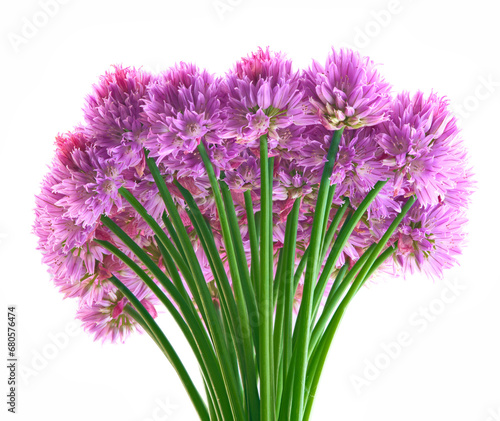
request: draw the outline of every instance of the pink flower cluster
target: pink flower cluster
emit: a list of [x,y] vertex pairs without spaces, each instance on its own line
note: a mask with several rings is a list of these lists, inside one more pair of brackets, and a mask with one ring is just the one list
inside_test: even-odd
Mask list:
[[127,301],[108,279],[113,273],[132,291],[154,316],[158,302],[152,293],[129,268],[93,240],[108,240],[135,259],[119,239],[100,223],[100,215],[107,215],[141,246],[161,268],[163,264],[150,228],[118,193],[119,187],[127,187],[160,224],[165,207],[145,161],[145,150],[155,159],[189,232],[208,282],[213,280],[210,267],[185,211],[185,204],[173,181],[178,182],[192,193],[206,219],[212,225],[219,248],[224,253],[214,200],[207,175],[197,148],[201,141],[205,145],[218,177],[223,177],[230,189],[239,215],[244,243],[249,253],[243,193],[250,190],[256,211],[260,210],[260,188],[259,137],[268,135],[270,157],[274,156],[273,185],[273,229],[275,254],[283,246],[286,218],[296,198],[302,198],[297,236],[299,257],[308,246],[318,187],[333,131],[345,127],[331,181],[337,185],[330,218],[348,197],[353,210],[379,180],[390,179],[355,230],[336,265],[341,266],[348,256],[354,263],[366,248],[381,237],[408,196],[415,194],[418,200],[391,241],[398,241],[398,249],[390,263],[411,272],[418,270],[437,276],[454,263],[464,239],[465,212],[473,185],[461,136],[446,100],[435,95],[401,93],[395,96],[370,59],[350,50],[332,50],[324,65],[315,62],[305,71],[294,70],[291,61],[282,54],[260,49],[238,62],[224,77],[218,77],[193,65],[182,63],[158,75],[152,75],[142,70],[117,66],[101,78],[87,99],[84,111],[84,124],[56,138],[56,154],[36,201],[36,220],[34,230],[39,239],[39,247],[55,283],[66,297],[75,297],[79,303],[78,317],[97,339],[123,340],[137,325],[123,310]]

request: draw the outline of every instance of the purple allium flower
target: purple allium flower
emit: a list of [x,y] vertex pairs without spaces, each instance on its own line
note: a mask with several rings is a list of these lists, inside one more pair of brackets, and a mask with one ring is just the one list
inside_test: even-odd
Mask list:
[[246,160],[234,171],[227,172],[225,180],[232,192],[243,192],[246,190],[252,190],[260,186],[260,169],[258,160],[253,156],[248,156]]
[[[378,181],[389,180],[369,207],[367,213],[355,227],[336,264],[337,269],[349,260],[351,267],[371,244],[379,241],[410,195],[419,199],[389,242],[399,241],[394,262],[408,272],[420,270],[437,277],[454,263],[464,241],[465,212],[473,186],[465,148],[446,100],[433,94],[425,98],[420,92],[411,98],[406,92],[391,100],[388,86],[369,59],[349,50],[332,51],[324,67],[316,62],[302,74],[292,69],[292,61],[266,48],[242,59],[221,79],[194,65],[182,63],[155,77],[137,69],[118,66],[103,76],[87,100],[84,125],[56,138],[56,154],[36,200],[34,233],[39,237],[38,245],[55,284],[65,296],[78,299],[78,317],[96,339],[117,341],[139,327],[124,311],[128,303],[109,279],[117,275],[155,318],[158,301],[137,275],[95,240],[105,240],[124,251],[135,263],[142,265],[128,247],[99,221],[102,213],[109,217],[146,252],[162,271],[166,268],[151,228],[117,191],[124,185],[162,227],[165,206],[145,160],[144,147],[156,161],[164,183],[171,193],[197,257],[214,303],[219,303],[219,294],[209,261],[189,217],[187,206],[176,181],[191,193],[214,234],[214,239],[230,283],[231,275],[211,184],[197,148],[202,142],[219,178],[228,184],[233,199],[247,263],[251,256],[244,192],[250,192],[255,212],[259,212],[261,195],[259,137],[267,134],[269,156],[274,158],[272,198],[273,269],[277,271],[277,257],[285,242],[286,221],[296,199],[300,199],[296,264],[309,245],[321,177],[334,130],[345,127],[330,182],[336,185],[327,222],[329,226],[341,204],[349,204],[336,232]],[[301,302],[303,276],[293,302],[297,305]]]
[[238,62],[233,70],[227,74],[224,83],[227,93],[227,100],[225,111],[227,118],[227,122],[224,132],[224,138],[236,138],[236,141],[252,148],[258,147],[258,138],[267,133],[272,140],[280,137],[278,130],[286,128],[293,124],[299,124],[311,121],[302,113],[303,93],[299,89],[299,73],[292,70],[292,63],[281,54],[259,49],[258,52],[252,54]]
[[[357,194],[366,194],[378,181],[388,179],[391,174],[387,167],[383,164],[381,158],[383,151],[375,140],[375,131],[371,128],[345,131],[342,136],[331,179],[331,184],[337,184],[337,195],[353,197]],[[330,132],[321,126],[312,126],[307,130],[305,135],[309,141],[303,149],[301,157],[297,159],[299,164],[309,168],[315,174],[315,178],[319,182],[332,136]]]
[[[454,117],[448,109],[448,101],[433,94],[425,98],[422,92],[418,92],[412,97],[406,92],[397,96],[394,102],[389,121],[383,123],[377,139],[379,144],[385,152],[383,163],[394,172],[394,195],[403,193],[407,195],[415,193],[421,206],[435,205],[446,199],[448,190],[453,195],[466,196],[472,185],[468,180],[471,176],[467,166],[467,155]],[[461,195],[457,187],[459,183],[465,194]],[[450,201],[457,201],[450,197]]]
[[[61,203],[65,198],[64,194],[57,191],[56,186],[60,185],[70,175],[73,164],[72,157],[74,153],[79,153],[87,141],[80,131],[74,133],[58,137],[56,143],[58,147],[50,172],[43,180],[41,193],[36,196],[35,220],[34,231],[39,238],[39,248],[43,254],[43,261],[50,266],[52,274],[57,277],[76,280],[85,274],[86,270],[93,270],[93,260],[88,257],[88,252],[100,255],[99,251],[86,247],[93,238],[95,226],[89,225],[84,227],[74,219],[67,215],[67,210]],[[75,250],[86,249],[83,253],[75,253]]]
[[281,184],[281,185],[285,187],[287,191],[287,198],[294,200],[307,195],[312,192],[311,180],[304,173],[303,169],[297,166],[294,161],[290,162],[283,162],[278,171],[277,177]]
[[87,137],[95,140],[95,144],[99,147],[106,148],[110,155],[119,161],[126,167],[137,167],[139,175],[144,167],[142,146],[147,134],[148,129],[141,120],[142,109],[148,85],[152,79],[150,75],[142,70],[131,68],[124,68],[118,65],[114,67],[114,71],[108,72],[101,78],[100,83],[94,85],[94,92],[87,97],[87,103],[84,109],[84,117],[87,124],[85,130]]
[[374,63],[367,57],[363,57],[357,52],[347,49],[336,50],[332,49],[324,67],[315,60],[309,69],[304,72],[303,81],[306,92],[321,123],[329,130],[336,130],[344,127],[356,129],[365,126],[374,126],[387,119],[387,112],[391,102],[390,94],[390,86],[379,74]]
[[75,150],[72,154],[73,168],[68,170],[67,178],[63,179],[59,184],[53,186],[54,191],[64,196],[55,204],[66,209],[64,216],[74,219],[77,225],[90,226],[94,225],[102,214],[111,214],[119,210],[122,206],[122,199],[118,192],[119,188],[128,184],[121,172],[123,167],[105,154],[105,151],[91,147],[86,150]]
[[[129,302],[119,291],[108,293],[101,301],[91,304],[85,304],[81,305],[77,313],[77,318],[83,322],[84,330],[94,335],[94,340],[115,342],[119,341],[123,342],[132,331],[136,330],[143,331],[137,322],[125,313],[123,311],[124,306]],[[144,306],[153,317],[157,317],[157,312],[150,298],[145,291],[134,293]]]
[[418,271],[423,272],[432,277],[442,278],[443,270],[453,266],[456,262],[456,256],[460,254],[466,238],[464,229],[467,221],[463,211],[444,204],[434,206],[422,207],[414,207],[405,218],[396,237],[398,241],[398,248],[394,261],[401,266],[404,272],[414,273]]
[[193,153],[202,140],[209,144],[221,144],[219,133],[222,127],[220,98],[221,94],[220,90],[221,82],[205,70],[200,70],[196,66],[185,63],[181,63],[161,75],[156,81],[151,84],[148,97],[145,102],[144,113],[147,120],[151,127],[151,132],[146,142],[146,146],[150,151],[150,157],[156,157],[158,163],[164,162],[168,164],[172,160],[179,159],[183,155]]

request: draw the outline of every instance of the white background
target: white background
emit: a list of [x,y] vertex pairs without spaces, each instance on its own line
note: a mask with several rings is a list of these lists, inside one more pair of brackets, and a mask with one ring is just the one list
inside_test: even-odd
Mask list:
[[[498,208],[500,156],[499,130],[500,92],[498,1],[367,0],[354,2],[221,0],[171,1],[161,0],[125,1],[67,0],[48,16],[36,0],[3,1],[1,6],[0,197],[0,358],[6,358],[6,304],[18,304],[20,362],[18,415],[6,413],[6,370],[1,370],[1,419],[97,421],[194,420],[196,416],[172,368],[146,336],[134,336],[124,345],[100,345],[74,325],[75,302],[62,300],[41,263],[32,231],[34,198],[52,155],[54,136],[82,121],[83,99],[99,76],[114,63],[141,66],[157,72],[179,61],[193,61],[221,74],[239,58],[261,45],[286,52],[299,67],[307,66],[313,57],[323,61],[331,46],[353,46],[382,65],[381,71],[397,90],[434,90],[449,97],[458,114],[475,168],[478,187],[470,213],[470,241],[458,268],[447,272],[445,281],[435,282],[422,278],[384,279],[362,291],[351,306],[335,340],[316,399],[313,420],[376,421],[485,421],[500,420],[500,297]],[[163,314],[160,320],[196,377],[197,367],[169,318]],[[382,348],[407,333],[409,344],[393,356]],[[353,386],[353,375],[359,379],[372,375],[360,389]],[[419,311],[428,308],[434,320],[427,323]],[[387,367],[377,372],[366,368],[375,363]],[[459,292],[448,289],[447,281],[459,284]]]

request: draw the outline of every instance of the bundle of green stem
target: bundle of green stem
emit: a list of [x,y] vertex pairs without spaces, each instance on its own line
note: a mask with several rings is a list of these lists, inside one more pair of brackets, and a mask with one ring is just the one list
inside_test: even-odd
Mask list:
[[[124,311],[142,326],[158,346],[176,370],[201,420],[306,421],[310,419],[314,399],[326,358],[334,336],[347,307],[360,288],[379,266],[392,256],[398,246],[395,242],[389,245],[391,237],[416,200],[414,196],[410,196],[379,241],[370,245],[352,266],[349,260],[339,269],[336,265],[352,233],[387,181],[379,181],[355,209],[346,198],[331,220],[332,202],[336,187],[330,181],[343,130],[334,131],[319,186],[310,240],[307,249],[297,258],[297,229],[300,213],[300,198],[296,199],[286,221],[284,245],[275,257],[273,243],[272,191],[273,187],[273,158],[269,158],[267,135],[260,138],[261,201],[260,211],[256,213],[250,192],[244,194],[250,249],[250,259],[245,251],[235,205],[230,191],[222,176],[217,178],[203,142],[198,148],[209,178],[218,213],[229,273],[215,243],[214,234],[190,192],[177,182],[176,186],[184,198],[191,223],[208,259],[217,291],[216,301],[205,278],[188,232],[172,196],[154,160],[147,157],[147,163],[166,208],[161,221],[155,220],[129,190],[123,187],[118,191],[151,228],[164,265],[162,270],[145,251],[109,217],[102,215],[101,222],[114,233],[129,250],[125,251],[104,240],[95,240],[132,269],[152,291],[176,321],[197,359],[205,387],[205,391],[198,390],[167,336],[137,297],[114,275],[110,279],[128,301]],[[302,278],[302,297],[298,314],[294,313],[294,300]],[[329,293],[325,295],[327,284],[333,280]]]

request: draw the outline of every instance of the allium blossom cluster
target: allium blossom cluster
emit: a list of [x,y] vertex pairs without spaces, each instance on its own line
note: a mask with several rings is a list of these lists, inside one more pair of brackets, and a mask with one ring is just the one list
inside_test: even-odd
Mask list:
[[[146,162],[146,156],[154,158],[190,235],[207,281],[213,283],[210,265],[191,224],[176,181],[192,194],[206,220],[212,226],[221,255],[225,255],[215,203],[208,176],[197,148],[203,142],[219,178],[226,182],[234,199],[247,256],[250,250],[243,194],[250,190],[255,212],[260,211],[260,173],[259,138],[267,134],[270,156],[274,157],[273,180],[273,237],[275,257],[283,246],[286,220],[297,197],[301,199],[297,240],[298,258],[307,249],[322,171],[333,132],[345,127],[330,182],[336,185],[329,221],[346,200],[353,211],[378,181],[389,180],[354,231],[335,266],[340,268],[349,258],[351,266],[371,244],[378,241],[410,195],[416,195],[417,201],[387,245],[397,242],[397,250],[388,265],[406,272],[422,271],[437,277],[454,264],[464,242],[465,214],[473,184],[461,135],[446,99],[433,94],[403,92],[395,96],[371,59],[351,50],[332,50],[324,65],[314,62],[307,70],[296,70],[283,54],[261,49],[241,60],[223,76],[216,76],[194,65],[181,63],[155,76],[139,69],[117,66],[102,76],[85,103],[83,124],[56,138],[56,153],[36,200],[34,231],[54,282],[64,295],[79,300],[78,317],[96,339],[122,340],[139,325],[124,311],[127,301],[108,279],[114,274],[133,292],[154,317],[159,300],[129,268],[94,240],[109,240],[142,266],[136,258],[99,219],[105,214],[140,245],[159,267],[165,267],[151,229],[119,193],[118,188],[127,187],[161,226],[165,207]],[[296,299],[300,302],[300,283]]]

